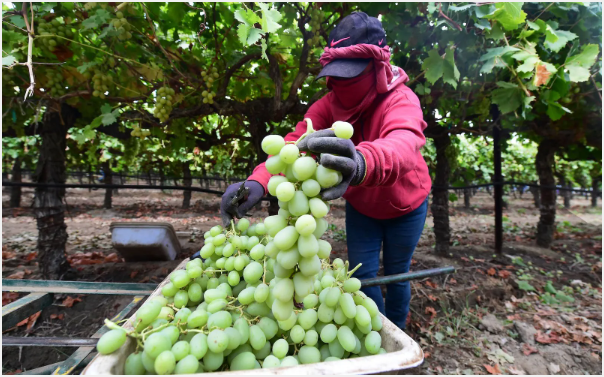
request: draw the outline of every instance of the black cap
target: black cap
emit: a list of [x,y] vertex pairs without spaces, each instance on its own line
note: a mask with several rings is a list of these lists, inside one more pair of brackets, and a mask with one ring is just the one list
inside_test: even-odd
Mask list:
[[[386,46],[385,32],[380,21],[376,18],[368,16],[365,12],[355,12],[342,19],[331,32],[329,35],[327,47],[334,48],[346,47],[358,44],[372,44],[381,47]],[[358,76],[367,66],[371,59],[336,59],[323,67],[316,79],[326,76],[331,76],[345,78],[350,78]]]

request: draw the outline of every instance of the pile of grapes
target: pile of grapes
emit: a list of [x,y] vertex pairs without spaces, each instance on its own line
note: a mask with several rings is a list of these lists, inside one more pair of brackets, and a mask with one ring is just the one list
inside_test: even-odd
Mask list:
[[55,70],[47,70],[45,74],[46,80],[45,87],[48,93],[52,96],[63,96],[66,92],[65,87],[64,78],[58,68]]
[[167,121],[172,110],[175,92],[173,88],[167,87],[162,87],[158,89],[157,94],[155,109],[153,115],[157,118],[162,122]]
[[112,82],[111,78],[108,74],[104,74],[99,70],[95,70],[94,76],[92,77],[93,81],[93,96],[98,97],[104,99],[106,95],[105,94],[109,89],[108,84]]
[[320,42],[320,36],[321,24],[324,19],[324,13],[319,9],[313,8],[310,15],[311,19],[309,23],[313,36],[307,40],[307,44],[311,47],[315,46],[319,46]]
[[205,104],[213,104],[213,99],[216,94],[212,89],[213,84],[215,79],[219,77],[218,69],[215,66],[211,68],[211,71],[202,71],[201,74],[206,84],[207,90],[204,90],[202,93],[203,100],[201,101]]
[[64,37],[72,39],[75,36],[69,25],[63,24],[60,20],[56,18],[49,22],[42,18],[39,22],[38,27],[39,34],[43,36],[48,36],[43,38],[39,38],[42,48],[52,52],[58,46],[64,44],[66,40],[62,38],[57,38],[52,36]]
[[[200,253],[201,258],[188,261],[186,269],[173,272],[168,283],[162,287],[162,294],[146,303],[136,313],[135,330],[128,331],[107,320],[110,330],[99,341],[97,347],[100,354],[109,354],[120,348],[128,336],[135,338],[137,344],[136,351],[128,356],[125,362],[125,374],[176,374],[277,367],[324,362],[384,353],[380,333],[382,322],[376,303],[360,291],[361,281],[350,276],[355,272],[339,258],[330,263],[331,245],[320,238],[329,226],[324,218],[330,208],[320,197],[320,189],[332,186],[341,178],[338,173],[318,165],[312,157],[301,155],[295,142],[285,142],[281,136],[270,135],[263,140],[262,149],[271,156],[270,171],[284,174],[272,176],[268,185],[270,193],[279,197],[280,214],[267,217],[263,222],[255,224],[244,218],[225,229],[217,225],[204,234],[205,241]],[[333,127],[338,137],[352,137],[352,125],[338,121]],[[313,131],[310,122],[309,129],[302,137]]]
[[122,41],[132,39],[132,34],[130,33],[131,27],[127,20],[124,16],[123,12],[119,11],[116,14],[116,18],[111,21],[111,23],[117,31],[118,35],[118,39]]

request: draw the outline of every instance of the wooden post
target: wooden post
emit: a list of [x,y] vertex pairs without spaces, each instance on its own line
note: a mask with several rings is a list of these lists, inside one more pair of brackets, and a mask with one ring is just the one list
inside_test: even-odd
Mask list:
[[494,122],[493,131],[494,165],[494,182],[495,218],[495,252],[499,254],[502,252],[503,236],[503,184],[501,162],[501,132],[499,119],[500,112],[496,106],[492,106],[491,113]]

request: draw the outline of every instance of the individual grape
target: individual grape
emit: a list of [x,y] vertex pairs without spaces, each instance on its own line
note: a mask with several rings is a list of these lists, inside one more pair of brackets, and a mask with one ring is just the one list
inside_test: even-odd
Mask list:
[[318,317],[317,311],[313,309],[305,309],[307,310],[303,310],[303,312],[298,315],[298,322],[303,329],[307,330],[311,328],[317,323]]
[[213,255],[215,251],[215,245],[214,247],[213,243],[205,243],[203,247],[202,247],[200,251],[200,255],[201,257],[206,259]]
[[297,247],[299,252],[302,257],[307,258],[315,256],[319,251],[319,245],[316,238],[313,234],[306,235],[308,236],[301,235],[298,239]]
[[198,309],[191,313],[187,319],[187,327],[192,329],[195,328],[199,328],[203,326],[207,323],[209,316],[208,312],[207,311],[202,309]]
[[241,291],[237,297],[239,302],[243,305],[248,305],[254,301],[255,287],[248,287]]
[[351,352],[356,348],[356,342],[355,337],[352,331],[346,326],[341,326],[338,330],[337,335],[337,339],[340,344],[345,351]]
[[217,299],[208,304],[207,311],[207,312],[211,313],[215,313],[222,310],[227,306],[228,302],[224,299]]
[[272,319],[268,317],[262,317],[258,323],[258,325],[264,333],[266,337],[267,340],[271,340],[277,333],[279,328],[277,322],[276,322]]
[[329,349],[331,356],[336,357],[340,359],[343,358],[344,355],[346,351],[342,346],[339,341],[340,340],[336,339],[330,343],[329,344]]
[[224,234],[220,234],[214,237],[213,238],[212,243],[216,246],[218,246],[223,245],[226,241],[226,237]]
[[209,351],[216,353],[222,353],[227,348],[229,339],[225,332],[219,329],[215,329],[209,333],[207,340]]
[[316,180],[312,179],[306,179],[302,184],[301,188],[305,195],[310,198],[314,197],[318,195],[319,195],[321,189],[320,185]]
[[296,192],[294,185],[290,182],[281,182],[277,187],[275,191],[276,193],[277,198],[281,201],[285,202],[289,202],[294,196]]
[[230,243],[225,245],[222,251],[222,255],[227,258],[233,255],[235,249],[234,245]]
[[270,368],[279,367],[281,362],[280,361],[277,357],[273,355],[270,355],[265,358],[263,363],[262,366],[264,368]]
[[161,326],[169,322],[165,319],[158,318],[149,325],[152,329],[156,329]]
[[240,281],[240,276],[238,272],[236,271],[230,271],[228,275],[228,281],[231,286],[236,286]]
[[282,217],[287,219],[291,216],[290,212],[282,208],[278,210],[278,215]]
[[136,320],[144,324],[148,324],[155,320],[159,314],[161,310],[162,305],[158,302],[150,302],[145,304],[137,311],[136,316]]
[[179,290],[174,297],[174,303],[175,307],[180,308],[184,308],[187,304],[189,300],[187,291]]
[[366,308],[369,313],[371,317],[378,315],[379,311],[379,310],[376,304],[371,298],[367,297],[366,296],[363,300],[361,305]]
[[322,200],[318,198],[313,198],[309,200],[309,207],[311,212],[314,217],[318,219],[324,217],[328,212],[328,208],[325,202]]
[[190,279],[194,279],[201,276],[203,271],[202,272],[202,268],[198,266],[193,266],[187,271],[187,275]]
[[303,340],[305,335],[305,331],[303,327],[300,325],[295,325],[290,331],[290,337],[291,341],[297,344],[301,343]]
[[146,370],[143,364],[142,357],[142,352],[133,353],[128,356],[125,362],[124,371],[125,375],[140,375],[145,374]]
[[238,231],[244,232],[248,229],[250,225],[250,221],[249,220],[245,218],[241,218],[237,223],[236,227]]
[[317,242],[318,246],[318,250],[317,255],[320,259],[328,259],[331,253],[331,245],[326,241],[322,240],[318,240]]
[[293,280],[289,279],[283,279],[278,282],[273,290],[274,297],[281,301],[287,302],[293,299],[294,293],[294,284]]
[[262,236],[266,234],[267,231],[265,225],[262,223],[258,223],[260,224],[256,224],[256,228],[255,228],[257,236]]
[[191,374],[195,373],[198,369],[199,365],[198,359],[193,355],[187,355],[177,363],[174,370],[174,374]]
[[241,318],[236,320],[233,326],[240,334],[241,336],[241,344],[244,344],[248,342],[250,333],[250,327],[248,323],[245,319]]
[[316,221],[314,217],[310,215],[306,214],[301,216],[296,220],[295,227],[297,232],[302,236],[307,236],[311,235],[316,229]]
[[287,164],[291,164],[293,163],[298,159],[299,155],[299,151],[298,147],[294,144],[287,144],[280,150],[279,155],[280,159],[281,157],[281,161]]
[[335,310],[331,307],[326,304],[327,303],[322,303],[317,311],[318,317],[319,320],[324,323],[329,323],[333,321]]
[[141,356],[141,360],[146,371],[150,374],[156,374],[155,370],[154,361],[155,363],[155,358],[151,358],[147,353],[143,352],[142,352]]
[[261,244],[256,244],[250,251],[250,257],[255,260],[258,261],[264,258],[265,252],[265,246]]
[[254,283],[258,281],[262,277],[264,270],[263,266],[259,263],[254,261],[254,262],[249,263],[245,268],[243,273],[244,279],[246,282],[250,283]]
[[337,332],[338,330],[335,325],[330,323],[331,324],[326,324],[321,331],[320,336],[321,340],[325,343],[331,343],[337,336]]
[[281,367],[292,366],[300,365],[297,359],[295,357],[291,356],[286,356],[281,362]]
[[273,241],[276,246],[281,250],[287,250],[293,247],[297,240],[300,234],[296,231],[294,226],[287,226],[278,232],[275,236]]
[[312,330],[307,331],[304,338],[304,343],[308,346],[314,346],[317,344],[319,336],[317,332],[317,331],[310,329]]
[[272,307],[272,312],[275,318],[279,321],[283,321],[289,319],[294,308],[293,300],[287,301],[289,302],[284,302],[280,300],[274,300]]
[[232,322],[232,317],[228,312],[224,311],[220,311],[212,314],[208,319],[207,326],[208,328],[217,327],[221,329],[224,329],[231,326]]
[[341,295],[339,300],[339,304],[347,318],[355,318],[357,308],[355,304],[351,294],[349,293],[345,293]]
[[[262,150],[268,155],[275,155],[279,154],[281,150],[285,145],[285,141],[282,136],[276,135],[269,135],[264,138],[261,144]],[[272,173],[275,174],[277,173]]]
[[[301,272],[296,272],[294,275],[294,291],[297,296],[301,297],[305,297],[309,295],[313,291],[314,287],[314,276],[306,276]],[[297,302],[301,301],[296,300]],[[308,309],[310,308],[305,308]]]
[[308,213],[309,209],[309,203],[308,199],[305,194],[301,191],[295,191],[293,198],[288,202],[288,211],[294,216],[298,217]]
[[172,282],[168,282],[164,287],[163,286],[161,291],[163,296],[166,297],[172,297],[177,293],[179,288],[177,288]]
[[264,221],[264,224],[268,232],[269,236],[274,237],[276,236],[278,232],[285,228],[287,225],[287,220],[285,217],[278,215],[268,216]]
[[169,346],[168,350],[173,344],[175,344],[178,339],[180,335],[180,331],[176,326],[172,325],[170,325],[162,330],[161,329],[159,333],[157,333],[163,335],[169,342]]
[[243,254],[236,257],[234,263],[235,270],[240,271],[242,271],[247,265],[248,264],[244,254]]
[[191,279],[189,277],[186,271],[182,270],[179,270],[174,272],[171,276],[171,282],[179,289],[184,287],[189,283]]
[[265,166],[268,172],[272,174],[277,174],[281,172],[286,166],[286,165],[281,159],[279,155],[273,155],[266,160]]
[[215,353],[210,351],[209,350],[203,358],[203,362],[204,368],[208,371],[214,371],[219,369],[222,365],[224,361],[224,356],[222,352],[220,353]]
[[352,136],[354,132],[353,126],[350,123],[341,121],[337,121],[333,123],[332,127],[334,131],[336,137],[337,137],[345,139],[350,139]]
[[314,347],[306,345],[299,350],[299,354],[298,354],[300,362],[303,364],[307,364],[316,363],[321,361],[321,354],[319,350],[315,347]]
[[372,329],[376,331],[380,331],[381,330],[383,326],[381,316],[379,315],[375,315],[375,316],[371,318],[371,325]]
[[344,291],[351,293],[358,292],[361,286],[361,282],[359,279],[355,278],[350,278],[344,282],[343,287]]
[[303,181],[309,180],[315,173],[317,169],[317,164],[315,160],[311,157],[301,157],[296,160],[293,163],[291,171],[292,175],[294,176],[296,180]]
[[171,349],[172,345],[171,341],[164,335],[160,332],[151,334],[145,341],[144,346],[144,350],[146,354],[150,357],[154,359],[156,358],[163,352]]
[[238,330],[232,327],[227,327],[224,331],[228,338],[227,350],[234,350],[239,347],[241,343],[242,337]]
[[190,346],[189,342],[185,341],[179,341],[173,345],[171,351],[175,357],[176,361],[180,361],[190,353]]
[[280,328],[284,331],[289,331],[292,327],[296,325],[297,319],[297,315],[292,311],[289,318],[287,320],[283,321],[278,321],[278,324]]
[[282,267],[286,269],[293,269],[298,263],[300,259],[300,255],[296,247],[294,247],[285,251],[281,251],[277,256],[277,263]]
[[272,350],[273,355],[277,357],[279,359],[283,359],[287,354],[289,350],[289,346],[288,342],[284,339],[279,339],[273,343]]
[[172,352],[167,350],[162,352],[155,360],[154,365],[156,373],[161,375],[170,374],[174,371],[176,363],[175,357]]
[[254,292],[254,300],[259,303],[262,303],[266,301],[268,297],[270,291],[269,287],[265,284],[261,282],[256,288]]
[[324,234],[327,229],[329,224],[327,222],[324,218],[320,218],[316,220],[317,222],[317,227],[313,234],[318,239]]
[[316,179],[323,189],[332,187],[336,185],[339,179],[338,172],[334,170],[325,167],[321,165],[319,165],[316,170],[315,175]]
[[249,338],[250,344],[254,350],[259,350],[263,348],[266,343],[266,337],[264,333],[261,328],[257,325],[252,325],[250,328],[250,333]]
[[329,307],[335,308],[339,301],[341,295],[341,291],[339,287],[330,287],[326,297],[325,302]]
[[381,336],[378,332],[374,331],[371,331],[365,338],[364,344],[367,351],[371,354],[378,354],[380,350],[381,344],[382,341]]
[[308,277],[311,277],[315,275],[320,272],[321,268],[321,262],[318,256],[314,255],[315,256],[301,258],[298,266],[302,274]]
[[235,357],[230,364],[230,371],[247,370],[254,369],[256,362],[256,356],[251,352],[242,352]]
[[355,321],[360,327],[364,327],[371,324],[371,317],[369,313],[365,307],[360,305],[357,305],[356,310]]
[[309,294],[304,298],[303,303],[305,309],[311,309],[316,307],[318,303],[318,296],[315,294]]
[[125,343],[127,335],[125,330],[121,329],[112,329],[102,335],[97,344],[97,351],[101,354],[106,355],[114,352],[118,349]]

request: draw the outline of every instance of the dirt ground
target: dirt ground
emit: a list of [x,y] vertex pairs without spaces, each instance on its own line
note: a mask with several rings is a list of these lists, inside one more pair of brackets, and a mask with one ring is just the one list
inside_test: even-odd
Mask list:
[[[602,302],[601,298],[602,224],[602,207],[590,208],[588,199],[575,196],[569,209],[563,209],[561,198],[557,212],[558,230],[551,250],[535,246],[534,234],[539,214],[529,193],[522,198],[507,197],[508,208],[504,210],[504,251],[500,256],[493,253],[493,200],[487,193],[480,192],[472,198],[471,209],[463,208],[459,201],[450,208],[452,244],[449,255],[436,255],[433,248],[432,217],[428,215],[424,232],[414,255],[412,270],[449,266],[456,266],[456,274],[413,281],[411,310],[406,332],[420,344],[425,353],[425,364],[408,372],[417,374],[602,374]],[[177,259],[187,258],[201,247],[204,233],[219,222],[219,197],[193,192],[191,209],[181,210],[181,192],[165,193],[155,191],[123,190],[113,197],[114,209],[102,209],[104,190],[69,189],[66,200],[68,211],[66,218],[69,236],[67,254],[74,271],[74,279],[86,281],[160,283],[179,262],[125,263],[112,248],[109,226],[113,221],[154,221],[171,223],[177,231],[190,232],[191,236]],[[39,316],[5,332],[3,336],[56,336],[89,337],[99,329],[104,319],[117,313],[132,300],[130,296],[81,296],[55,295],[54,304],[41,312]],[[40,279],[35,257],[37,228],[31,211],[32,191],[24,190],[23,207],[17,210],[8,209],[8,193],[3,191],[2,246],[2,278]],[[2,374],[27,370],[66,359],[76,349],[70,348],[3,347]],[[333,257],[347,258],[343,199],[333,204],[327,219],[332,224],[326,236],[333,246]],[[265,203],[262,208],[253,210],[253,221],[257,222],[268,214]],[[3,306],[20,295],[3,293]],[[548,280],[552,285],[558,296],[544,292]]]

